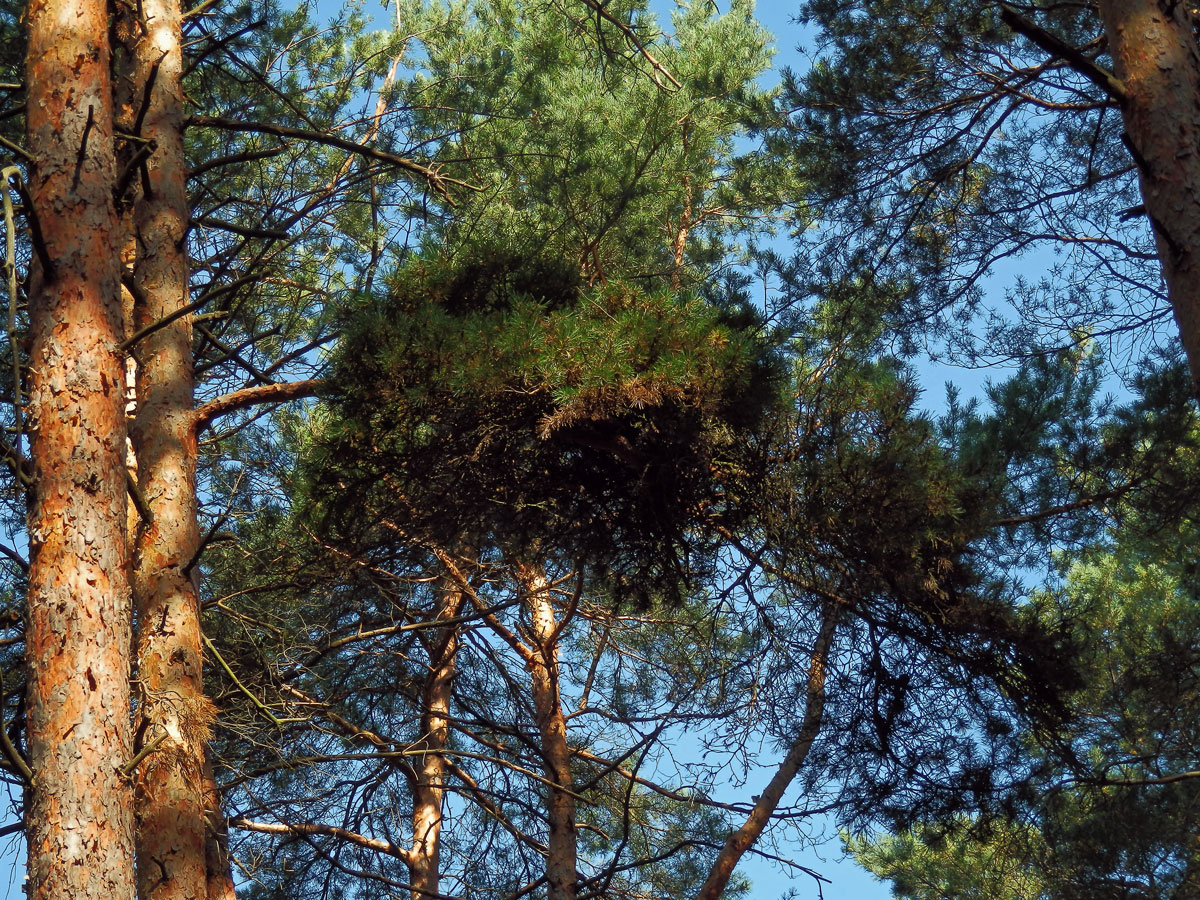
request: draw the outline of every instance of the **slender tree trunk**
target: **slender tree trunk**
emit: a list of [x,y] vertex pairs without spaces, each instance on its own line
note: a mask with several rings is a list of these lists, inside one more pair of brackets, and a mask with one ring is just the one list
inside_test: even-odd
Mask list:
[[785,792],[803,764],[821,727],[826,696],[825,687],[828,654],[832,645],[839,616],[839,608],[827,605],[810,660],[804,714],[800,729],[787,754],[741,827],[730,834],[712,866],[705,882],[696,896],[696,900],[718,900],[723,895],[733,871],[742,857],[757,840],[770,820]]
[[1153,227],[1167,289],[1195,384],[1200,392],[1200,60],[1191,5],[1171,0],[1096,0],[1107,35],[1109,48],[1123,93],[1121,104],[1128,144],[1136,162],[1144,204]]
[[36,900],[134,897],[133,789],[121,770],[131,757],[129,657],[131,622],[125,525],[125,437],[117,219],[113,199],[115,177],[107,8],[102,0],[33,0],[28,4],[27,121],[33,232],[38,254],[30,290],[30,373],[31,456],[37,481],[29,521],[31,563],[26,640],[29,755],[35,781],[27,816],[29,895]]
[[205,841],[205,854],[207,885],[207,900],[236,900],[228,843],[228,832],[225,818],[222,811],[221,795],[215,779],[211,762],[206,756],[204,768],[204,789],[206,824]]
[[[136,730],[143,744],[160,742],[139,768],[137,822],[138,893],[141,900],[201,900],[207,896],[209,876],[206,863],[205,750],[213,708],[203,694],[200,629],[195,560],[199,541],[196,492],[196,440],[193,424],[193,368],[190,318],[182,317],[144,337],[137,345],[136,412],[130,429],[139,485],[151,517],[140,523],[134,544],[133,592],[138,624],[137,660],[140,689]],[[127,129],[136,131],[132,157],[148,146],[154,149],[139,163],[141,190],[132,207],[134,333],[156,323],[189,303],[189,280],[185,246],[188,212],[183,136],[181,17],[178,0],[142,0],[122,34],[128,96],[121,117]]]
[[[458,646],[458,625],[451,624],[424,633],[430,667],[422,691],[421,738],[414,748],[423,751],[415,767],[413,821],[413,843],[409,864],[413,900],[424,900],[440,896],[440,852],[447,763],[445,752],[448,746],[450,701]],[[455,618],[461,610],[464,598],[461,593],[446,576],[437,588],[433,621]]]
[[532,652],[528,658],[534,707],[550,786],[547,809],[549,831],[547,864],[548,900],[573,900],[577,895],[577,846],[574,799],[565,719],[562,711],[559,684],[558,651],[558,629],[546,580],[540,569],[522,566],[519,571],[521,593],[531,621]]

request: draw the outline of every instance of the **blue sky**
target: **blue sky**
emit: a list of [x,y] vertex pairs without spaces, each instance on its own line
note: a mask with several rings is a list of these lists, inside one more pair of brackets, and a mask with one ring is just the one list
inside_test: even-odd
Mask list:
[[[821,886],[810,876],[747,853],[737,869],[752,880],[751,900],[777,900],[793,889],[797,898],[823,898],[827,900],[886,900],[891,897],[890,889],[865,870],[844,858],[834,823],[826,817],[819,817],[806,829],[812,837],[803,841],[781,842],[778,853],[828,879]],[[812,34],[794,20],[799,3],[794,0],[757,0],[756,17],[775,38],[776,53],[771,72],[766,76],[768,85],[777,82],[781,70],[786,67],[802,72],[808,65],[802,50],[812,51]],[[729,800],[741,800],[758,794],[774,772],[768,766],[757,773]],[[940,406],[946,374],[931,369],[931,388],[925,397],[935,408]],[[657,12],[662,25],[668,24],[675,0],[651,0],[650,7]],[[795,790],[784,796],[783,805],[795,802],[798,796]],[[764,747],[761,763],[769,765],[771,761]],[[969,373],[967,380],[977,384],[976,373]],[[720,2],[719,7],[724,12],[728,2]]]

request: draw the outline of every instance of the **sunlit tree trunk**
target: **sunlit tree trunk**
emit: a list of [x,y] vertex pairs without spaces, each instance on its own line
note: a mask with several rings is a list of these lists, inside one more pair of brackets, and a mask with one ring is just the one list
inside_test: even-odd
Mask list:
[[130,428],[139,485],[146,511],[134,537],[133,595],[137,614],[137,662],[140,692],[136,729],[142,745],[156,746],[139,767],[137,821],[138,892],[141,900],[190,900],[207,896],[204,757],[212,707],[203,695],[196,559],[199,544],[196,491],[196,439],[193,424],[193,373],[191,324],[186,315],[146,333],[190,302],[185,242],[189,211],[183,145],[182,57],[180,9],[177,0],[143,0],[119,35],[122,42],[125,104],[119,117],[131,137],[127,156],[138,167],[131,219],[133,329],[137,362],[135,413]]
[[519,572],[521,595],[531,623],[530,633],[533,643],[527,662],[531,677],[531,690],[549,786],[546,812],[549,830],[547,866],[548,900],[573,900],[577,895],[577,846],[575,809],[565,717],[562,712],[559,682],[558,649],[559,630],[545,577],[540,568],[521,566]]
[[[429,660],[429,669],[423,686],[420,727],[421,737],[413,748],[422,751],[415,765],[413,813],[413,844],[409,862],[413,900],[420,900],[440,896],[440,853],[447,768],[446,750],[448,745],[450,704],[458,644],[458,625],[451,624],[422,633]],[[450,578],[444,578],[437,588],[432,621],[452,619],[460,613],[464,599],[461,591],[454,588]]]
[[1200,59],[1191,4],[1167,0],[1098,0],[1097,6],[1104,24],[1122,95],[1121,106],[1128,144],[1137,164],[1143,201],[1153,229],[1168,293],[1195,383],[1200,388]]
[[131,624],[125,525],[125,438],[117,220],[113,199],[115,177],[107,6],[97,0],[33,0],[28,4],[27,119],[32,228],[37,255],[30,287],[30,403],[31,455],[36,484],[29,522],[31,563],[26,637],[28,748],[34,783],[27,816],[29,895],[36,900],[98,898],[129,900],[134,896],[133,788],[122,770],[131,757],[129,656]]

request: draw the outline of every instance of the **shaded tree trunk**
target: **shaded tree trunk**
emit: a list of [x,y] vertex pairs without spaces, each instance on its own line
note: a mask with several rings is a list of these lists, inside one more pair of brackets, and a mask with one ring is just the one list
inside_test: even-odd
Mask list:
[[821,624],[810,660],[806,690],[804,715],[799,731],[788,752],[741,827],[731,833],[710,869],[705,882],[696,896],[696,900],[720,900],[738,862],[757,840],[769,822],[784,794],[805,761],[822,724],[826,694],[825,687],[828,655],[833,642],[840,611],[837,607],[827,606],[823,614]]
[[1153,229],[1170,300],[1195,384],[1200,392],[1200,51],[1197,47],[1195,19],[1189,5],[1171,0],[1097,0],[1122,94],[1120,101],[1128,145],[1137,163],[1142,197]]
[[[413,843],[409,861],[413,900],[440,896],[440,839],[443,822],[447,760],[445,754],[448,745],[450,701],[459,640],[457,623],[422,633],[429,660],[429,669],[423,686],[420,727],[421,737],[413,748],[423,752],[414,768],[413,793]],[[460,612],[464,601],[462,592],[454,588],[449,578],[443,578],[437,589],[432,621],[455,618]]]
[[547,776],[550,781],[547,814],[549,832],[547,866],[548,900],[573,900],[577,895],[577,846],[574,798],[565,720],[561,705],[557,648],[559,632],[547,583],[540,569],[520,566],[518,570],[522,597],[530,619],[532,644],[527,662],[531,677],[531,691]]
[[204,790],[206,825],[205,834],[205,859],[207,883],[207,900],[236,900],[228,843],[228,833],[226,821],[222,811],[221,795],[216,782],[211,761],[206,757],[204,768]]
[[130,759],[130,593],[127,575],[124,400],[118,252],[120,240],[113,194],[115,179],[107,6],[99,0],[34,0],[28,5],[27,122],[33,233],[37,255],[30,287],[30,386],[31,454],[36,483],[29,521],[31,563],[26,637],[28,749],[35,780],[28,811],[29,895],[36,900],[102,898],[129,900],[134,896],[133,788],[121,770]]

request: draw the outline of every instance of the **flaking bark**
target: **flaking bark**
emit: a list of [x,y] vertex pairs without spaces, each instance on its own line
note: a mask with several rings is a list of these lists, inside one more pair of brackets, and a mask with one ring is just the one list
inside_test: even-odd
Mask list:
[[236,900],[236,893],[233,879],[229,849],[227,824],[223,814],[221,793],[216,782],[211,761],[206,757],[204,772],[204,788],[206,824],[205,858],[207,882],[207,900]]
[[136,726],[141,742],[163,741],[139,767],[137,815],[138,892],[140,900],[203,900],[209,892],[209,871],[211,828],[218,820],[206,815],[205,752],[212,712],[203,692],[199,611],[194,561],[199,543],[196,490],[196,437],[193,425],[194,376],[190,317],[183,315],[148,333],[142,330],[180,311],[189,304],[189,277],[185,241],[189,213],[183,147],[181,16],[178,0],[144,0],[120,30],[127,95],[119,116],[126,131],[133,132],[127,156],[140,171],[126,179],[133,187],[131,222],[133,320],[127,331],[145,333],[136,346],[135,414],[130,427],[138,483],[151,516],[139,523],[134,540],[133,592],[138,624],[137,659],[140,692]]
[[134,895],[133,788],[119,771],[131,756],[129,658],[131,615],[127,570],[124,409],[117,219],[113,198],[115,178],[107,7],[103,0],[31,0],[25,13],[29,40],[26,67],[30,194],[47,264],[35,264],[30,287],[30,414],[31,456],[36,483],[29,519],[31,563],[26,637],[28,748],[34,779],[27,816],[29,896],[35,900],[131,900]]

